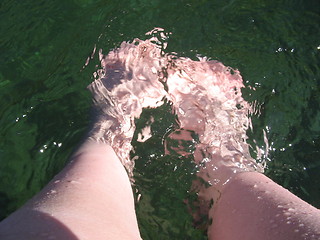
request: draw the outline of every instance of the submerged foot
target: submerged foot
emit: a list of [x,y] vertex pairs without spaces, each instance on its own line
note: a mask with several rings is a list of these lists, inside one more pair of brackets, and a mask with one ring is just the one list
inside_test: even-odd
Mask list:
[[[258,164],[251,157],[249,151],[249,146],[246,142],[247,137],[246,132],[249,126],[249,121],[248,117],[249,105],[241,96],[241,88],[244,87],[240,73],[231,69],[216,61],[206,61],[206,59],[200,59],[200,61],[193,61],[189,59],[176,60],[174,67],[168,70],[168,76],[167,81],[169,97],[171,98],[176,115],[181,128],[177,131],[191,132],[197,137],[193,155],[195,161],[199,168],[198,175],[205,182],[207,186],[205,186],[199,182],[194,183],[194,188],[198,189],[200,198],[207,204],[212,198],[217,201],[221,187],[228,182],[235,172],[262,170]],[[177,138],[180,142],[183,135],[174,133],[169,138]],[[185,140],[190,142],[190,136]]]
[[143,108],[161,106],[162,100],[166,93],[162,84],[159,80],[159,73],[161,69],[161,59],[160,54],[161,50],[154,44],[149,41],[145,41],[135,40],[134,43],[124,43],[117,49],[112,51],[106,56],[100,52],[100,56],[102,69],[96,71],[96,80],[88,86],[93,95],[94,110],[96,117],[93,127],[90,133],[90,137],[96,141],[100,142],[104,142],[112,146],[115,151],[130,174],[132,173],[133,163],[129,158],[129,154],[132,147],[131,142],[135,129],[134,118],[139,118]]

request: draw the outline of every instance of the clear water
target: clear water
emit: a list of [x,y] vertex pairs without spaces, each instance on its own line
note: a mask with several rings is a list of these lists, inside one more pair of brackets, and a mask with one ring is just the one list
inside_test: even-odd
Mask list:
[[[69,155],[83,136],[90,122],[89,111],[91,97],[86,87],[93,79],[92,75],[100,61],[96,53],[87,67],[83,68],[87,58],[91,55],[94,47],[108,51],[121,43],[136,38],[145,38],[144,34],[157,25],[172,33],[169,38],[167,51],[174,51],[179,56],[186,56],[195,59],[197,54],[221,61],[226,65],[240,70],[246,87],[242,92],[245,99],[257,107],[259,114],[252,117],[254,129],[247,132],[251,145],[264,148],[263,129],[269,141],[268,156],[262,153],[262,157],[267,161],[267,175],[313,205],[320,207],[319,175],[320,121],[319,99],[320,27],[320,1],[215,1],[89,1],[82,0],[66,1],[12,1],[2,0],[0,7],[0,134],[0,206],[2,218],[17,208],[33,195],[56,173],[63,167]],[[152,127],[153,137],[143,143],[137,141],[138,130],[135,134],[133,143],[135,151],[131,157],[137,156],[135,173],[137,196],[142,195],[136,209],[144,239],[206,239],[201,231],[193,230],[191,217],[183,200],[194,197],[188,193],[193,177],[192,170],[194,166],[188,157],[174,156],[163,156],[162,138],[175,126],[175,116],[171,114],[169,103],[157,109],[146,110],[135,124],[141,129],[154,116]]]

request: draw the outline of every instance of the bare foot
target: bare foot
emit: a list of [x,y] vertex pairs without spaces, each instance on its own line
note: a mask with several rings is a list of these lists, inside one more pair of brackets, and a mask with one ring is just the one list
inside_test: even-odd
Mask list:
[[137,39],[132,43],[122,43],[120,48],[112,51],[106,56],[99,52],[100,56],[102,68],[96,72],[96,80],[88,86],[93,95],[94,107],[96,118],[92,129],[89,136],[95,141],[109,143],[113,148],[130,174],[132,173],[133,163],[129,160],[129,155],[131,148],[131,142],[135,129],[134,118],[139,118],[143,108],[150,107],[156,107],[162,104],[162,100],[166,93],[162,84],[159,80],[159,74],[161,70],[161,63],[162,59],[160,55],[161,50],[154,44],[149,41],[142,41]]
[[[206,61],[206,59],[200,59],[200,61],[193,61],[189,59],[178,59],[168,70],[168,76],[167,81],[169,97],[171,98],[181,128],[179,131],[192,132],[197,136],[194,153],[193,153],[195,161],[199,168],[198,176],[206,183],[206,187],[198,182],[194,184],[194,188],[198,188],[200,199],[207,205],[212,199],[216,201],[219,197],[221,188],[225,185],[236,172],[247,171],[264,171],[250,156],[246,133],[249,126],[249,121],[248,116],[249,104],[241,97],[241,88],[244,87],[239,72],[223,65],[223,64],[216,61]],[[183,139],[190,142],[190,134],[179,134],[173,133],[169,138]]]

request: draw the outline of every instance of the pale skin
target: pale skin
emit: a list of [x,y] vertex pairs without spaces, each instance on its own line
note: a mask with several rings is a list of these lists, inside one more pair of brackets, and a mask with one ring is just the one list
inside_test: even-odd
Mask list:
[[118,158],[111,147],[105,144],[100,144],[93,142],[87,142],[80,147],[73,155],[69,164],[39,193],[22,207],[0,223],[0,239],[28,239],[32,240],[45,239],[71,239],[69,240],[84,239],[122,239],[130,240],[141,239],[136,218],[134,206],[134,200],[129,179],[125,170]]
[[[134,200],[129,179],[125,170],[111,147],[105,144],[88,141],[79,148],[73,155],[69,164],[39,193],[22,207],[0,223],[0,239],[68,239],[72,240],[79,239],[141,239],[134,208]],[[238,173],[229,183],[220,189],[221,196],[209,211],[209,217],[213,219],[213,223],[208,228],[209,239],[217,240],[240,239],[284,239],[320,239],[320,214],[319,210],[306,203],[262,174],[253,172]],[[214,194],[210,188],[205,193],[209,197]]]
[[[225,240],[240,239],[253,240],[257,239],[266,240],[281,240],[320,239],[320,211],[299,198],[264,175],[256,172],[244,172],[236,175],[226,186],[221,189],[221,195],[208,214],[213,218],[213,223],[208,229],[208,233],[209,239],[217,239]],[[211,194],[209,189],[207,194]]]

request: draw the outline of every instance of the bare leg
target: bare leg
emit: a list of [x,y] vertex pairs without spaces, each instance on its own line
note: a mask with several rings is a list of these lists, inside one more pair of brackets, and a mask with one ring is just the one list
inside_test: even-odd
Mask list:
[[66,239],[70,240],[81,239],[97,240],[114,239],[141,239],[137,223],[134,207],[134,201],[129,178],[126,171],[132,176],[133,163],[129,158],[129,153],[131,149],[131,141],[134,131],[133,119],[141,114],[143,107],[157,106],[165,93],[162,84],[158,81],[159,61],[154,55],[159,55],[160,49],[149,42],[141,42],[140,45],[123,43],[121,49],[110,52],[108,56],[104,56],[100,53],[102,69],[97,72],[97,79],[89,87],[93,94],[96,119],[86,141],[72,157],[70,162],[43,190],[16,212],[0,223],[0,239]]
[[[256,240],[320,239],[320,211],[303,201],[256,170],[264,171],[250,156],[249,149],[245,141],[247,128],[250,124],[247,117],[248,104],[241,96],[241,91],[235,89],[243,87],[241,76],[237,72],[230,74],[227,68],[220,63],[214,62],[197,62],[189,60],[175,62],[176,69],[170,69],[168,76],[168,92],[173,101],[181,128],[179,134],[171,134],[172,138],[178,141],[184,140],[190,142],[192,138],[192,132],[197,134],[196,149],[194,153],[194,158],[199,167],[198,176],[212,187],[208,188],[196,182],[194,187],[199,189],[199,198],[202,204],[201,212],[207,211],[212,223],[208,228],[208,236],[210,240],[233,240],[237,239]],[[175,150],[182,154],[187,154],[181,149]],[[213,201],[213,207],[209,210],[209,204]]]
[[[216,240],[227,240],[240,239],[253,240],[257,239],[262,240],[288,240],[286,239],[295,240],[301,239],[312,240],[320,239],[320,211],[302,200],[274,182],[263,174],[255,172],[243,172],[231,178],[230,182],[220,189],[221,195],[209,212],[209,216],[213,219],[213,224],[209,226],[208,233],[209,239]],[[206,194],[213,197],[213,189],[208,188]]]
[[0,239],[7,239],[115,239],[141,239],[138,228],[134,207],[134,201],[129,179],[125,170],[120,161],[110,146],[91,142],[87,142],[79,148],[63,171],[56,176],[44,189],[20,209],[11,215],[0,224]]

